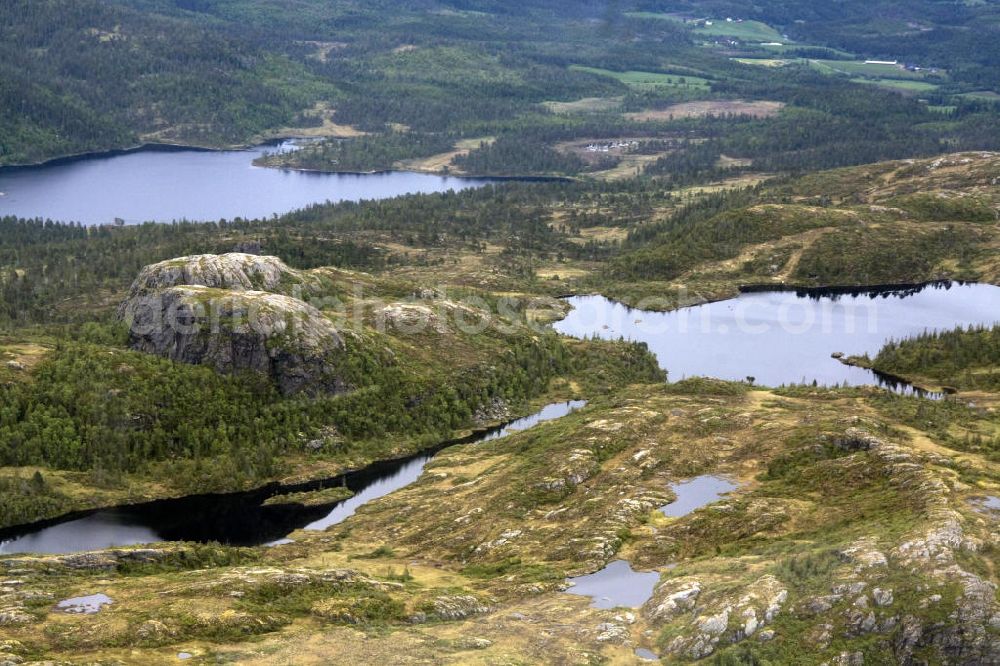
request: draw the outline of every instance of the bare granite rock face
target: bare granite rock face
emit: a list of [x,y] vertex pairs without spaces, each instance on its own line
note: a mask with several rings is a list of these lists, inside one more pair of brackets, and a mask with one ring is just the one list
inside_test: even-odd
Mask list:
[[305,281],[303,274],[287,266],[277,257],[235,252],[221,255],[195,255],[173,259],[149,265],[143,268],[131,286],[122,308],[126,308],[131,301],[138,297],[153,294],[165,288],[184,285],[199,286],[238,291],[255,291],[281,292]]
[[302,283],[303,277],[276,258],[234,253],[225,255],[197,255],[144,267],[119,310],[119,317],[129,324],[129,346],[135,350],[158,355],[178,362],[207,365],[222,373],[254,371],[271,377],[283,393],[312,392],[342,392],[348,388],[342,372],[346,341],[331,322],[317,309],[300,299],[277,292]]

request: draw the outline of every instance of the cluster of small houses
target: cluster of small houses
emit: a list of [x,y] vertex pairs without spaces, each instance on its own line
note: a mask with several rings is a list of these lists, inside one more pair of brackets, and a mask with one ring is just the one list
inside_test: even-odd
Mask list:
[[607,153],[614,149],[626,149],[638,146],[638,141],[618,141],[605,144],[591,143],[586,148],[587,152],[598,153]]

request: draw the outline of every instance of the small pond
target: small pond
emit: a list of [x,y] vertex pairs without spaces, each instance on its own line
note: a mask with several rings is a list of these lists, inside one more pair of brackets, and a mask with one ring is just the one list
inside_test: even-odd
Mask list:
[[660,577],[660,573],[634,571],[626,560],[615,560],[596,573],[569,579],[574,585],[566,590],[570,594],[592,597],[591,607],[607,609],[618,607],[638,608],[649,599]]
[[[634,571],[626,560],[616,560],[596,573],[569,579],[573,586],[566,591],[572,594],[592,597],[592,606],[596,608],[640,607],[650,598],[659,579],[659,573]],[[726,493],[736,489],[737,485],[723,478],[709,475],[703,475],[686,481],[670,484],[678,499],[660,509],[666,516],[681,517],[697,509],[719,500]]]
[[671,484],[670,487],[677,497],[675,501],[662,507],[660,512],[669,517],[682,517],[706,505],[719,500],[725,494],[736,489],[737,485],[724,478],[708,475],[703,475],[690,480]]
[[984,496],[986,497],[973,498],[971,503],[978,508],[987,512],[1000,512],[1000,497],[994,496]]
[[113,600],[105,594],[99,593],[86,596],[67,599],[59,602],[56,607],[61,611],[72,614],[84,614],[86,615],[98,613],[104,606],[112,604]]

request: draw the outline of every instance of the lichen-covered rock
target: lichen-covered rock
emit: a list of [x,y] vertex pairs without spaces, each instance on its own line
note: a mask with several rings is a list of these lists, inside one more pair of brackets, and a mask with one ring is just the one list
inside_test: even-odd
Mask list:
[[[701,582],[689,579],[668,580],[661,584],[650,601],[644,607],[644,614],[651,623],[670,623],[679,633],[667,646],[667,652],[673,655],[693,659],[701,659],[713,653],[719,646],[742,641],[755,635],[778,615],[788,598],[788,591],[775,576],[767,574],[746,585],[739,596],[733,596],[729,593],[713,593],[711,587],[704,589]],[[773,637],[773,631],[768,636]]]
[[175,286],[201,286],[225,290],[281,292],[305,281],[303,274],[288,267],[277,257],[234,252],[221,255],[196,255],[177,258],[149,265],[143,268],[132,284],[127,297],[120,310],[121,315],[132,300]]
[[53,563],[64,566],[70,569],[96,571],[110,571],[117,567],[118,561],[113,552],[107,551],[97,551],[95,552],[77,553],[64,556],[55,559]]
[[184,585],[174,587],[174,593],[181,595],[223,591],[239,596],[256,591],[278,589],[287,591],[312,586],[321,586],[328,590],[348,591],[363,594],[398,590],[402,587],[401,583],[380,581],[368,577],[352,569],[314,569],[302,568],[290,569],[271,567],[237,567],[217,576],[206,572],[204,577],[194,576]]
[[658,587],[653,596],[644,607],[644,614],[652,621],[660,621],[667,620],[676,615],[692,609],[701,591],[701,584],[698,580],[679,579],[665,582]]
[[846,430],[843,437],[839,438],[835,441],[836,445],[846,450],[852,451],[865,450],[870,450],[879,446],[882,442],[863,429],[852,427]]
[[606,622],[598,625],[597,629],[598,633],[596,637],[596,641],[617,644],[623,644],[629,640],[629,632],[627,628],[620,624]]
[[861,572],[872,567],[885,567],[888,563],[886,555],[877,548],[877,540],[873,537],[864,537],[854,542],[849,546],[838,552],[839,556],[845,561],[853,564],[855,572]]
[[833,660],[832,664],[836,666],[863,666],[865,663],[864,653],[857,651],[855,652],[842,652]]
[[507,530],[501,534],[495,539],[479,544],[473,552],[477,555],[482,555],[490,552],[507,545],[512,541],[518,538],[523,534],[522,530]]
[[889,589],[874,588],[872,593],[876,605],[882,607],[892,605],[894,598],[893,591]]
[[223,631],[230,632],[234,631],[248,635],[270,632],[278,628],[284,623],[282,619],[274,616],[267,615],[259,616],[231,609],[227,609],[218,614],[204,613],[195,615],[195,622],[201,630],[210,632]]
[[138,351],[155,354],[183,363],[207,365],[222,373],[252,371],[271,376],[284,394],[302,391],[338,393],[348,388],[343,376],[345,340],[332,322],[314,307],[297,297],[302,288],[313,288],[320,278],[288,268],[278,258],[233,253],[222,255],[198,255],[161,262],[143,268],[117,312],[120,319],[129,326],[129,346]]
[[149,643],[156,643],[167,640],[175,635],[174,631],[161,621],[155,620],[147,620],[134,629],[134,634],[136,639],[142,642]]
[[24,611],[19,607],[10,607],[8,608],[0,608],[0,626],[17,626],[27,624],[34,621],[34,617]]
[[0,652],[7,654],[21,654],[27,651],[25,647],[20,641],[10,639],[5,640],[0,640]]
[[223,373],[255,371],[272,377],[283,392],[288,394],[308,389],[337,392],[347,389],[342,374],[344,339],[330,321],[311,305],[292,297],[259,291],[231,291],[199,286],[173,286],[129,301],[126,308],[129,318],[129,345],[134,350],[155,354],[183,363],[208,365]]
[[434,617],[444,620],[461,620],[476,615],[484,614],[491,611],[491,607],[473,595],[450,595],[448,596],[439,596],[433,599],[430,605],[431,613]]
[[479,406],[473,415],[473,419],[477,425],[484,425],[495,422],[508,420],[510,417],[510,408],[506,400],[501,397],[494,397],[488,402]]
[[461,649],[469,649],[482,650],[491,647],[493,643],[488,639],[477,637],[466,637],[458,640],[456,645]]

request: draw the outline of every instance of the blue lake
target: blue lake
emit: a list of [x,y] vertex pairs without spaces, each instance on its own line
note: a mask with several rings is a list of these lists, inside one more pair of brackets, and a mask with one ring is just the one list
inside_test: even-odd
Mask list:
[[573,310],[553,327],[559,332],[579,338],[625,339],[646,342],[672,381],[699,375],[741,381],[751,376],[758,385],[775,386],[815,382],[821,386],[892,383],[868,370],[845,365],[830,356],[835,353],[874,356],[887,341],[913,336],[926,331],[951,329],[957,326],[992,325],[1000,321],[1000,287],[982,284],[940,283],[917,288],[812,292],[776,291],[743,294],[736,298],[667,312],[633,309],[598,295],[568,297]]
[[337,174],[306,172],[257,167],[251,162],[266,152],[295,149],[293,142],[238,151],[181,150],[149,148],[123,154],[88,157],[39,166],[0,169],[0,214],[28,218],[42,218],[93,225],[114,223],[117,217],[130,225],[147,221],[166,222],[175,220],[212,221],[223,219],[268,217],[323,202],[374,200],[415,193],[431,193],[480,187],[494,181],[408,172],[387,172],[368,174]]

